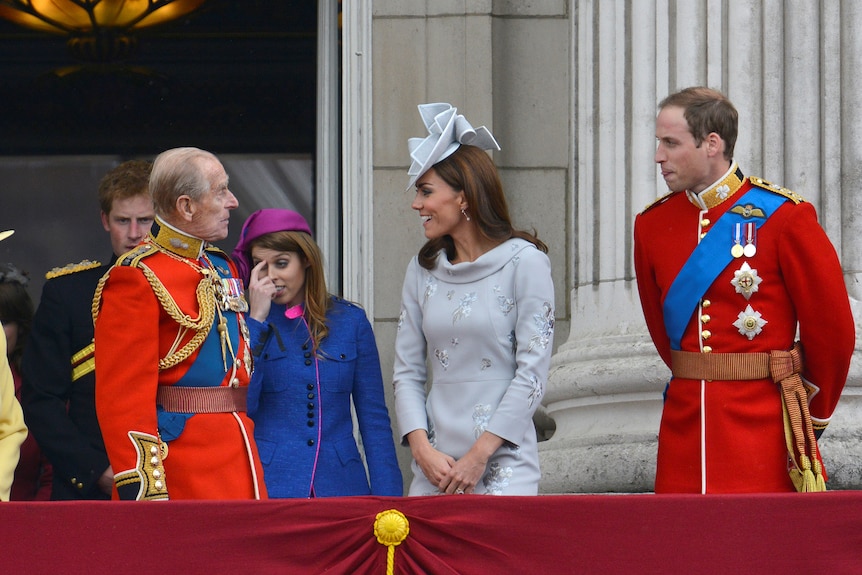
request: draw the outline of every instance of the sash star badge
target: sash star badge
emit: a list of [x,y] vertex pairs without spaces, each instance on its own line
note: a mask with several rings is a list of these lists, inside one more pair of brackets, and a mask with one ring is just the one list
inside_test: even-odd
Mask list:
[[750,304],[749,304],[744,311],[738,314],[738,319],[733,324],[738,330],[740,334],[745,336],[750,340],[762,332],[763,326],[768,322],[764,320],[759,312],[754,311]]
[[758,291],[762,278],[760,278],[756,269],[752,269],[747,262],[744,262],[740,269],[734,272],[734,277],[730,282],[735,288],[736,293],[741,294],[748,301],[752,294]]

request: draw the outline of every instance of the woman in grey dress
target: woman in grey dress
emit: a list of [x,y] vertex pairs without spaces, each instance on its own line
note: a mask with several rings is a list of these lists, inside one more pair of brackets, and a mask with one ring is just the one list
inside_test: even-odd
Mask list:
[[[554,293],[546,245],[533,234],[513,228],[496,168],[485,150],[500,148],[485,126],[475,129],[450,104],[427,104],[418,106],[430,136],[411,139],[410,190],[415,184],[416,194],[411,207],[418,212],[428,241],[408,266],[403,287],[394,366],[395,405],[402,440],[410,446],[414,460],[412,466],[414,477],[408,495],[461,494],[536,495],[540,478],[536,435],[531,417],[541,401],[549,370],[554,327]],[[430,387],[426,388],[428,364],[433,375]]]

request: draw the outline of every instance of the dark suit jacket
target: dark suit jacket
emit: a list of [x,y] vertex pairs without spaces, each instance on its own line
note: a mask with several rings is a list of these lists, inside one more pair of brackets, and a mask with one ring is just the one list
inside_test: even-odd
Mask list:
[[90,372],[76,380],[72,380],[72,356],[92,343],[94,333],[91,309],[94,292],[99,280],[110,266],[103,265],[54,277],[45,283],[22,361],[22,403],[26,424],[54,467],[52,499],[66,500],[87,499],[110,499],[98,487],[96,482],[109,465],[95,411],[95,371]]

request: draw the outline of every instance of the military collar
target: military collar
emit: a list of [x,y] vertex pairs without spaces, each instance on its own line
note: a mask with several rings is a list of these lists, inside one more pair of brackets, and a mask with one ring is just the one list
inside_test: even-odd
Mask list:
[[150,242],[163,249],[184,257],[196,260],[200,258],[207,246],[207,242],[189,235],[172,226],[157,216],[156,216],[150,231]]
[[689,191],[685,191],[690,202],[701,209],[710,209],[715,207],[723,202],[737,192],[741,188],[745,178],[741,170],[735,162],[732,162],[730,167],[723,177],[704,190],[696,194]]

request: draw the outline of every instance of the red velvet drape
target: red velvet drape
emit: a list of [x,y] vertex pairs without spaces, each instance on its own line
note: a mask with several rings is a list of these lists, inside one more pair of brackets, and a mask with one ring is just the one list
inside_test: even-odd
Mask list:
[[676,496],[639,495],[506,497],[468,496],[397,498],[370,497],[246,502],[48,502],[0,504],[0,571],[5,574],[84,574],[155,573],[164,574],[303,574],[386,575],[387,547],[378,542],[373,531],[376,514],[389,509],[399,510],[409,522],[409,534],[395,549],[394,574],[468,575],[473,574],[717,574],[862,573],[862,492],[831,492],[816,494]]

